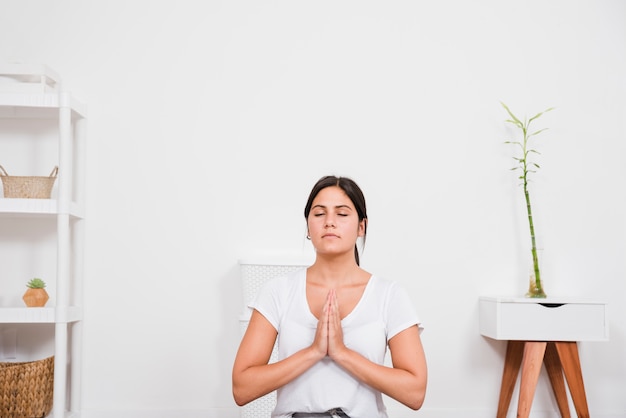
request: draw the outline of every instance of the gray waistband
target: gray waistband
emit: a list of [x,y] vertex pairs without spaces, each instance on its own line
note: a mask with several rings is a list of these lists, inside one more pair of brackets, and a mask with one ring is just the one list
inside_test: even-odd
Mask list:
[[350,417],[340,409],[334,409],[324,412],[300,412],[292,414],[292,418],[319,418],[326,417],[330,418],[334,417],[339,418],[348,418]]

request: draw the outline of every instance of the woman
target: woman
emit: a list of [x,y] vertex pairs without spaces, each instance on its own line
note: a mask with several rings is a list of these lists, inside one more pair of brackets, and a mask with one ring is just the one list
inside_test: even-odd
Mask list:
[[[234,362],[232,380],[234,400],[241,406],[277,389],[277,404],[272,414],[273,418],[312,417],[386,418],[387,414],[382,398],[383,393],[416,411],[423,405],[427,382],[427,366],[420,338],[419,321],[408,296],[398,284],[371,274],[359,267],[358,238],[365,240],[368,221],[363,193],[355,182],[345,177],[326,176],[320,179],[312,189],[304,211],[308,234],[316,253],[315,262],[309,267],[270,281],[259,293],[251,306],[253,313]],[[275,342],[278,337],[278,362],[268,364]],[[387,346],[390,350],[392,367],[383,364]]]

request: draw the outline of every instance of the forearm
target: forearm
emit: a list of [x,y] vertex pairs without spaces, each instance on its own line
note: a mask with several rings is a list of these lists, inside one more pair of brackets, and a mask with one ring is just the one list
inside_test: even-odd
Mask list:
[[320,360],[323,356],[318,353],[313,347],[308,347],[278,362],[267,364],[252,366],[240,371],[233,372],[233,393],[236,403],[240,406],[244,405],[281,387],[290,382],[302,374]]
[[335,362],[357,379],[367,385],[394,399],[412,409],[416,410],[420,408],[424,400],[426,388],[426,372],[424,371],[422,375],[408,371],[403,369],[390,367],[372,362],[355,351],[346,348],[341,354],[334,358]]

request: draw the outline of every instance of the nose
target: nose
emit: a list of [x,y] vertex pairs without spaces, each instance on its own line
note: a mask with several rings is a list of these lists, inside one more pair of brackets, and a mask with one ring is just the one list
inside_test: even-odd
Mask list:
[[335,223],[334,218],[331,217],[327,217],[326,220],[325,224],[325,228],[329,228],[333,227],[333,228],[335,227]]

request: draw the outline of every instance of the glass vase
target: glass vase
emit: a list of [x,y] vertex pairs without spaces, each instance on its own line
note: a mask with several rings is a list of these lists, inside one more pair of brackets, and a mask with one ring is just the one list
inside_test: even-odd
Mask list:
[[535,250],[529,271],[529,286],[527,294],[526,292],[526,297],[533,298],[546,298],[547,296],[544,290],[543,281],[543,277],[541,273],[541,265],[540,261],[542,258],[542,250]]

